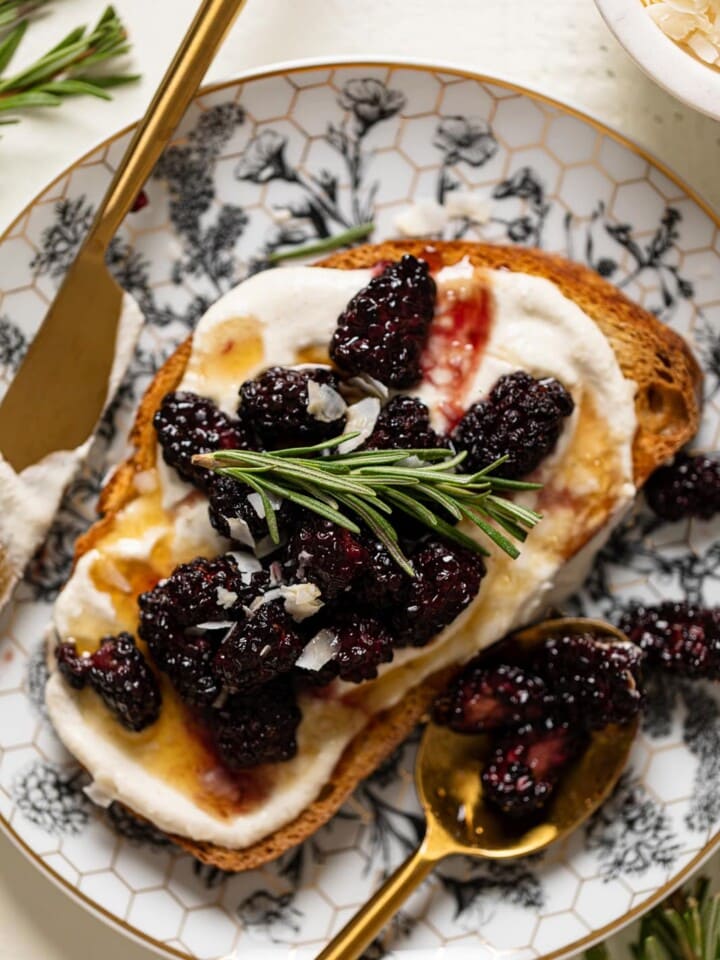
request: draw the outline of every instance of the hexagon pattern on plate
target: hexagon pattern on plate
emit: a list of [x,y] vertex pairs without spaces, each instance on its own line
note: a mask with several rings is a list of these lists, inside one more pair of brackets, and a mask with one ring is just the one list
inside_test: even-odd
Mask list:
[[[43,708],[44,663],[41,640],[52,600],[69,569],[73,538],[88,524],[106,467],[121,457],[133,408],[148,379],[212,301],[249,273],[266,268],[272,251],[320,240],[360,223],[375,222],[375,240],[397,234],[396,216],[418,198],[444,206],[441,235],[541,246],[585,262],[691,339],[706,369],[706,410],[698,445],[717,449],[720,426],[720,238],[717,225],[686,191],[631,148],[584,119],[532,95],[499,84],[426,69],[349,66],[302,70],[229,85],[199,97],[110,251],[110,264],[148,318],[131,368],[102,426],[87,465],[66,498],[56,522],[3,621],[0,649],[0,816],[5,827],[41,866],[117,923],[176,955],[210,958],[267,950],[270,957],[311,956],[415,844],[423,831],[411,780],[412,741],[361,786],[335,819],[301,847],[262,869],[234,877],[199,864],[117,806],[96,808],[82,791],[87,780],[54,737]],[[617,792],[585,829],[534,861],[495,866],[463,860],[442,864],[366,956],[447,946],[447,958],[496,956],[520,960],[567,949],[644,904],[714,841],[720,814],[720,705],[713,689],[666,681],[651,690],[645,726]],[[127,140],[119,136],[68,171],[20,217],[0,246],[0,390],[8,384],[87,225]],[[717,524],[694,522],[662,526],[639,506],[603,551],[573,608],[615,617],[631,599],[689,598],[717,603],[720,559]]]

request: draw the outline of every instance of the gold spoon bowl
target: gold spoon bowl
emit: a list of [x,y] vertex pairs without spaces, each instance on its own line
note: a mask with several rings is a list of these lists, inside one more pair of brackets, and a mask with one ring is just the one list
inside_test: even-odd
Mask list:
[[[531,823],[514,821],[483,801],[481,770],[491,750],[490,736],[460,734],[430,722],[426,727],[417,756],[415,775],[417,791],[426,816],[426,834],[419,848],[406,860],[318,956],[317,960],[352,960],[360,955],[437,863],[449,856],[462,855],[493,860],[509,860],[537,853],[577,828],[600,806],[612,790],[624,768],[637,730],[637,720],[623,726],[611,725],[593,734],[584,754],[567,770],[540,820],[534,819]],[[507,645],[526,653],[553,636],[585,634],[629,642],[618,629],[602,621],[584,618],[564,618],[545,621],[512,635]]]

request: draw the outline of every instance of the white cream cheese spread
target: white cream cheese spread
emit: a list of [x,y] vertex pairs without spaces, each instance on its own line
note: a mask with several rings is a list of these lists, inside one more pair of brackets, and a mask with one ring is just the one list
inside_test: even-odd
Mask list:
[[[524,542],[520,558],[514,561],[494,550],[488,561],[488,573],[474,602],[427,647],[399,650],[377,679],[358,685],[335,683],[334,698],[302,697],[297,757],[275,767],[272,785],[261,801],[244,810],[230,804],[209,805],[202,790],[179,775],[168,745],[177,740],[179,704],[166,694],[160,720],[141,734],[127,733],[112,719],[92,691],[73,692],[54,671],[47,688],[47,704],[59,735],[92,775],[98,795],[119,800],[166,831],[235,848],[251,845],[295,818],[316,798],[348,743],[376,712],[397,703],[406,691],[442,667],[465,660],[573,589],[602,541],[633,497],[632,444],[635,431],[634,385],[624,378],[611,347],[594,322],[549,280],[505,271],[480,271],[463,262],[437,272],[438,306],[428,351],[427,375],[416,392],[429,406],[435,425],[445,429],[454,412],[483,397],[501,374],[522,368],[536,376],[555,376],[571,391],[577,409],[564,425],[560,443],[537,472],[544,489],[522,496],[545,517]],[[313,347],[326,348],[338,317],[350,298],[369,281],[372,272],[293,267],[254,276],[217,301],[199,323],[181,387],[212,398],[226,411],[234,414],[239,383],[267,365],[306,362]],[[57,634],[91,646],[105,633],[135,628],[134,597],[126,597],[102,564],[116,563],[120,577],[132,581],[138,558],[145,552],[162,575],[196,555],[214,556],[231,548],[209,525],[205,501],[158,459],[156,471],[144,471],[137,498],[118,514],[111,530],[81,559],[57,602],[54,621]],[[482,345],[453,329],[456,302],[487,297],[491,320]],[[457,334],[464,367],[460,383],[448,365],[447,349]],[[222,773],[212,772],[200,786],[223,792]],[[322,658],[322,649],[306,655]]]

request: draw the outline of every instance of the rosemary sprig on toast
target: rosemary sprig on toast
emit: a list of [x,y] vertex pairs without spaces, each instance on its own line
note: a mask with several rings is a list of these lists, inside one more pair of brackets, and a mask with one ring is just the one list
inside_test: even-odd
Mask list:
[[446,448],[336,452],[342,444],[359,436],[351,432],[318,445],[264,452],[241,450],[227,450],[193,456],[193,463],[243,482],[261,497],[271,538],[278,543],[280,536],[271,498],[285,498],[355,533],[360,533],[359,520],[367,526],[406,573],[413,575],[412,565],[404,554],[392,518],[395,511],[406,514],[438,534],[477,553],[488,554],[481,544],[453,524],[467,520],[513,559],[520,554],[513,540],[522,542],[541,516],[504,496],[503,491],[536,490],[539,484],[504,479],[493,475],[501,460],[472,475],[460,471],[466,452],[456,454]]

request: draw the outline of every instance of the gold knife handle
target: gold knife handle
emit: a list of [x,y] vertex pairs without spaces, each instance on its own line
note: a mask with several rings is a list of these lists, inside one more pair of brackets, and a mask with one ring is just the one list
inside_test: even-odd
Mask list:
[[198,11],[162,81],[117,170],[105,197],[97,211],[84,245],[97,253],[104,252],[151,173],[156,163],[194,96],[226,33],[247,0],[203,0]]

